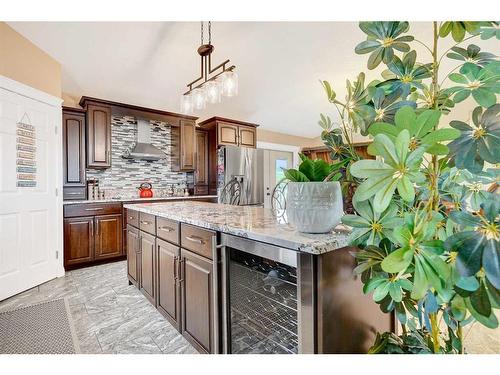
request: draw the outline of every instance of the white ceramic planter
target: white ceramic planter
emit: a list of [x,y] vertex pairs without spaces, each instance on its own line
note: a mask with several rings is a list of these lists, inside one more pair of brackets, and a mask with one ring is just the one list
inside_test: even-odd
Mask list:
[[340,182],[290,182],[287,187],[286,210],[288,221],[297,228],[298,231],[306,233],[325,233],[329,232],[339,224],[343,215],[343,202]]

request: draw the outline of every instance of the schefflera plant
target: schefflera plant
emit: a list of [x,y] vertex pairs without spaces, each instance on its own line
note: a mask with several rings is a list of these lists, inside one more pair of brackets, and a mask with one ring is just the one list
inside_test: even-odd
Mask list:
[[[347,161],[341,180],[346,178],[355,191],[353,198],[354,215],[344,215],[343,222],[353,228],[349,241],[360,249],[353,253],[358,263],[355,272],[361,275],[365,293],[370,293],[383,311],[395,314],[402,328],[401,333],[379,332],[370,353],[464,353],[464,328],[475,322],[494,329],[499,325],[496,311],[500,306],[500,199],[497,192],[499,175],[496,164],[500,162],[500,106],[497,102],[500,91],[500,64],[494,53],[480,52],[480,40],[467,46],[470,39],[500,39],[497,22],[433,22],[430,32],[432,43],[428,45],[410,35],[409,22],[360,22],[360,28],[368,37],[355,48],[358,55],[369,54],[368,68],[373,69],[382,64],[387,67],[380,80],[366,82],[364,72],[352,83],[348,80],[346,101],[340,99],[328,81],[321,81],[329,102],[335,105],[341,127],[335,128],[327,115],[321,114],[322,138],[332,152],[332,158]],[[356,152],[352,141],[356,131],[373,139],[367,150],[370,157],[364,159]],[[447,120],[448,113],[475,102],[471,121]],[[457,65],[449,72],[441,72],[441,62],[446,58]],[[421,60],[414,49],[415,42],[424,45],[427,55]],[[440,52],[442,38],[449,38],[453,47]]]

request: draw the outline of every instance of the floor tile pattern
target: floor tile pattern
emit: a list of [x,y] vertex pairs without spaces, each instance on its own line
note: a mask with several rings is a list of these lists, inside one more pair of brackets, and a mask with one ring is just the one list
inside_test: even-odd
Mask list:
[[69,304],[80,346],[80,352],[89,354],[110,353],[142,353],[146,354],[177,353],[195,354],[197,352],[184,338],[146,299],[137,288],[128,284],[126,273],[126,261],[85,268],[67,272],[64,277],[53,280],[6,300],[0,302],[0,311],[6,311],[46,301],[62,298],[66,298]]

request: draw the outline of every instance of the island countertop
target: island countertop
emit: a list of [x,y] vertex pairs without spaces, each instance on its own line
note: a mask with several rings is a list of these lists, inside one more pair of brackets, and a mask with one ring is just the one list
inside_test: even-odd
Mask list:
[[298,232],[292,225],[278,222],[270,209],[250,206],[237,206],[212,203],[189,201],[180,202],[132,204],[125,204],[124,208],[146,213],[213,230],[275,245],[302,252],[313,254],[321,254],[347,246],[347,238],[350,230],[340,224],[332,233],[322,234],[310,234]]

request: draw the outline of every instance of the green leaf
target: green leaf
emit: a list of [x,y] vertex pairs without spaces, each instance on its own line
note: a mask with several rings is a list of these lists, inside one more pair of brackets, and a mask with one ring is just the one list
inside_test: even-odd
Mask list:
[[490,239],[485,242],[482,263],[486,276],[490,283],[494,285],[498,289],[500,289],[500,256],[499,243],[494,239]]
[[407,269],[411,262],[413,258],[413,253],[410,249],[406,248],[401,248],[391,253],[382,261],[381,266],[384,271],[391,273],[397,273]]
[[416,120],[416,116],[415,112],[412,107],[406,106],[405,106],[400,109],[397,112],[395,116],[395,122],[400,130],[405,129],[410,129],[412,125]]
[[363,291],[366,295],[367,294],[372,291],[376,288],[384,283],[387,283],[387,279],[383,276],[379,275],[374,277],[364,284]]
[[480,233],[473,231],[468,231],[464,232],[460,232],[448,237],[444,244],[445,248],[449,251],[457,251],[458,253],[456,260],[456,267],[462,276],[473,276],[478,272],[481,266],[483,247],[483,239]]
[[379,160],[361,160],[352,164],[349,170],[351,174],[355,177],[361,178],[380,177],[387,176],[392,173],[393,169],[389,166]]
[[467,310],[464,298],[457,294],[456,294],[452,300],[451,301],[451,310],[453,315],[457,320],[461,321],[465,319]]
[[408,177],[404,176],[398,181],[397,188],[398,192],[403,200],[410,202],[415,198],[415,190],[413,184]]
[[469,298],[466,298],[465,301],[467,307],[470,312],[475,319],[483,325],[489,328],[494,329],[498,327],[498,321],[493,311],[492,311],[488,317],[486,317],[481,314],[473,307]]
[[389,288],[391,283],[386,280],[385,282],[380,285],[376,288],[375,289],[373,296],[374,301],[378,302],[385,298],[389,292]]
[[401,302],[402,300],[402,292],[400,286],[395,282],[391,282],[389,288],[389,293],[392,299],[396,302]]
[[475,216],[468,212],[464,211],[452,211],[449,216],[452,221],[458,224],[466,226],[470,226],[475,227],[479,225],[481,221],[479,217]]
[[490,107],[496,104],[496,97],[495,93],[485,88],[479,88],[477,89],[472,91],[472,95],[476,102],[485,108]]
[[470,301],[473,308],[480,314],[486,317],[488,317],[492,312],[488,294],[484,285],[482,282],[480,288],[475,291],[470,297]]
[[476,277],[475,276],[472,276],[468,277],[463,277],[458,280],[455,284],[455,285],[464,290],[472,292],[477,290],[478,289],[480,285]]
[[[394,143],[384,134],[379,134],[375,136],[375,137],[373,142],[371,146],[377,153],[379,155],[383,157],[385,162],[393,167],[398,165],[398,160],[395,149]],[[397,136],[399,137],[402,132]],[[406,132],[408,136],[408,132],[406,131]]]
[[301,172],[297,170],[293,169],[285,169],[284,172],[285,177],[292,182],[309,182],[310,180]]
[[457,138],[461,135],[460,131],[457,130],[452,128],[446,128],[442,129],[439,129],[435,131],[429,133],[425,136],[422,138],[422,142],[427,144],[431,144],[444,141],[449,141]]
[[469,83],[467,79],[464,75],[457,73],[453,73],[449,75],[449,79],[454,82],[456,83],[463,84],[467,84]]
[[422,264],[419,258],[415,258],[414,284],[411,293],[411,297],[416,300],[418,300],[424,297],[426,293],[429,282],[428,281]]

